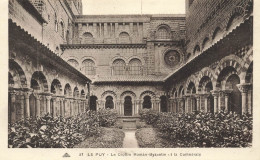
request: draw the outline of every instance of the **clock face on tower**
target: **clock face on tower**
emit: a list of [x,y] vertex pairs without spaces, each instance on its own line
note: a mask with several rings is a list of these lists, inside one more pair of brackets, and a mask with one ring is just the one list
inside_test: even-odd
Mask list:
[[172,67],[177,66],[175,65],[179,64],[180,60],[180,55],[177,51],[173,50],[171,50],[167,52],[164,56],[164,60],[167,66]]

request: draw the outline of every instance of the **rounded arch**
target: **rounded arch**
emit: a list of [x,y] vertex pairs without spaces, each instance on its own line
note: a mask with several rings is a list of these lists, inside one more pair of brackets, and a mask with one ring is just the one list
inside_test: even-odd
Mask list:
[[185,88],[187,89],[189,84],[191,83],[189,82],[193,82],[196,88],[197,88],[198,85],[197,84],[196,77],[193,75],[191,75],[186,81]]
[[223,70],[224,69],[227,67],[229,67],[233,68],[236,73],[237,71],[237,73],[240,78],[240,79],[244,79],[242,78],[243,76],[243,71],[245,74],[246,70],[242,67],[243,65],[241,64],[243,64],[242,60],[238,57],[234,55],[230,55],[232,56],[228,56],[224,58],[220,61],[218,66],[216,67],[215,72],[216,74],[215,75],[217,80],[217,84],[219,82],[220,74]]
[[73,95],[74,98],[79,98],[79,90],[77,86],[74,88]]
[[198,91],[204,93],[209,93],[212,89],[213,91],[213,85],[210,77],[208,76],[203,76],[200,80],[199,82]]
[[186,90],[186,94],[196,94],[196,87],[194,82],[190,81],[188,85]]
[[86,59],[82,62],[81,67],[82,65],[81,70],[85,75],[95,75],[96,71],[96,67],[94,66],[96,66],[94,61],[91,59]]
[[46,78],[42,71],[36,71],[32,74],[31,81],[31,87],[32,89],[36,89],[35,87],[37,86],[38,89],[36,90],[40,90],[44,92],[48,92],[49,91],[47,79]]
[[113,97],[109,95],[110,96],[106,96],[105,101],[105,108],[108,108],[113,109],[114,107],[114,98]]
[[104,91],[101,96],[101,100],[105,101],[106,97],[109,96],[113,97],[113,100],[116,100],[117,98],[117,96],[115,92],[110,90],[106,90],[108,91]]
[[130,60],[129,63],[129,74],[132,75],[142,75],[142,64],[141,60],[137,59],[138,58],[134,58]]
[[175,88],[173,88],[171,92],[171,97],[173,98],[177,98],[178,94],[177,96],[177,89]]
[[78,61],[75,59],[68,59],[67,62],[74,67],[77,68],[79,65]]
[[[85,56],[83,57],[78,61],[82,64],[85,60],[89,60],[87,59],[92,60],[96,65],[97,62],[95,58],[91,56]],[[74,57],[73,56],[73,58],[74,58]]]
[[243,15],[245,15],[245,9],[242,7],[239,6],[235,8],[231,13],[227,19],[228,20],[227,22],[226,29],[227,31],[231,29],[237,25],[240,18],[242,18]]
[[221,35],[222,31],[220,27],[216,27],[213,33],[212,34],[212,40],[215,40],[213,41],[220,39],[221,37]]
[[155,37],[157,39],[171,39],[171,28],[166,24],[162,24],[160,25],[156,28],[156,32]]
[[184,96],[184,90],[183,85],[181,85],[178,90],[178,97],[180,97]]
[[194,47],[193,52],[194,55],[199,53],[200,51],[200,46],[198,44]]
[[136,59],[140,60],[142,65],[146,64],[145,63],[145,61],[142,57],[138,56],[132,56],[128,58],[126,62],[128,65],[130,61],[134,59]]
[[14,85],[13,86],[18,88],[19,87],[27,87],[27,79],[24,71],[20,65],[15,61],[11,59],[9,61],[9,77],[12,78],[12,81]]
[[65,86],[64,91],[64,95],[67,96],[71,96],[72,95],[72,91],[71,87],[69,83],[68,82]]
[[85,92],[83,88],[81,91],[81,98],[85,98]]
[[59,80],[58,79],[54,79],[51,84],[51,93],[59,95],[62,95],[62,86]]
[[202,50],[203,50],[207,49],[210,45],[210,41],[209,37],[205,37],[202,43]]
[[124,31],[120,33],[119,34],[119,43],[130,43],[131,42],[129,33]]
[[156,97],[155,93],[151,91],[147,90],[148,91],[144,91],[140,94],[139,99],[142,100],[145,96],[149,96],[153,99],[157,98]]
[[214,74],[212,73],[214,73],[212,69],[208,67],[206,67],[202,69],[198,76],[198,80],[199,84],[198,85],[198,89],[202,88],[201,87],[201,81],[203,77],[209,77],[210,81],[213,83],[213,87],[217,80],[218,79],[216,79]]
[[88,32],[86,32],[82,34],[82,43],[93,43],[94,42],[94,38],[92,33]]
[[117,59],[115,60],[114,60],[112,65],[113,71],[113,75],[124,75],[125,74],[125,70],[126,64],[124,60],[122,59]]
[[136,98],[136,94],[134,92],[130,91],[125,91],[120,95],[120,99],[124,99],[126,96],[130,96],[132,99],[133,100],[137,99]]

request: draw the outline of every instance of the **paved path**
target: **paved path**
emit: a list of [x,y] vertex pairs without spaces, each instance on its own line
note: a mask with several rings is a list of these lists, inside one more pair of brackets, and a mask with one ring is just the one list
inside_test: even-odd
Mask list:
[[135,138],[135,134],[136,130],[124,130],[125,134],[125,137],[123,143],[123,148],[139,148],[136,137]]

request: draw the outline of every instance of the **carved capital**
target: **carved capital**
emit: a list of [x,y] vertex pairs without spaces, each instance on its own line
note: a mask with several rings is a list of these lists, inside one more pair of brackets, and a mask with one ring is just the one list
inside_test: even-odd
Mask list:
[[219,96],[219,90],[214,90],[210,91],[213,96],[215,97]]
[[249,89],[250,91],[251,87],[251,84],[249,83],[246,83],[242,84],[237,84],[237,86],[241,93],[247,93]]

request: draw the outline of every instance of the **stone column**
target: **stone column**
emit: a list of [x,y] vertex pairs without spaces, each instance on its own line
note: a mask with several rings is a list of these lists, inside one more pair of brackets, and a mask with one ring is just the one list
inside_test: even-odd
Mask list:
[[23,119],[24,117],[24,93],[21,91],[19,94],[19,100],[21,101],[20,104],[21,104],[19,112],[20,112],[20,117],[18,118]]
[[247,99],[247,95],[249,88],[250,90],[251,84],[249,83],[245,83],[241,84],[237,84],[237,86],[240,91],[242,95],[242,114],[244,114],[248,113]]
[[155,101],[155,110],[159,112],[160,112],[160,101],[161,100],[157,99]]
[[218,91],[214,90],[212,91],[211,92],[214,97],[214,113],[217,113],[218,111],[218,94],[219,96]]
[[35,94],[36,102],[36,109],[35,107],[36,111],[36,117],[40,117],[40,95],[39,94]]
[[[201,107],[200,104],[200,100],[201,98],[199,94],[196,95],[196,99],[197,105],[196,103],[197,106],[196,111],[200,111],[201,110],[200,107]],[[195,111],[195,108],[194,109]]]
[[231,111],[230,110],[228,102],[229,104],[229,96],[232,91],[233,90],[224,90],[223,93],[224,93],[225,101],[225,107],[224,111],[227,112]]
[[251,88],[248,92],[248,104],[247,102],[248,106],[248,113],[251,114],[252,114],[252,85]]
[[204,109],[204,113],[207,113],[208,111],[208,98],[210,94],[204,94],[204,102],[205,100],[204,104],[205,102]]
[[51,101],[50,101],[52,97],[51,95],[46,95],[46,104],[47,102],[46,107],[46,111],[49,115],[51,112]]
[[53,102],[53,112],[52,113],[53,117],[56,117],[57,112],[56,114],[57,110],[56,112],[56,107],[57,103],[56,105],[57,97],[53,96],[52,98]]
[[30,108],[29,99],[31,92],[30,91],[26,91],[24,92],[25,98],[25,117],[28,118],[30,117]]
[[169,100],[169,112],[173,112],[173,106],[174,100],[175,99],[171,98]]
[[140,100],[136,100],[136,110],[135,114],[137,114],[138,116],[139,112]]
[[11,123],[14,123],[16,120],[16,108],[15,104],[16,98],[16,92],[15,91],[11,91],[10,93],[9,91],[11,98],[11,102],[10,107],[11,105],[10,112],[11,115],[8,116],[11,116],[10,120],[11,118]]

